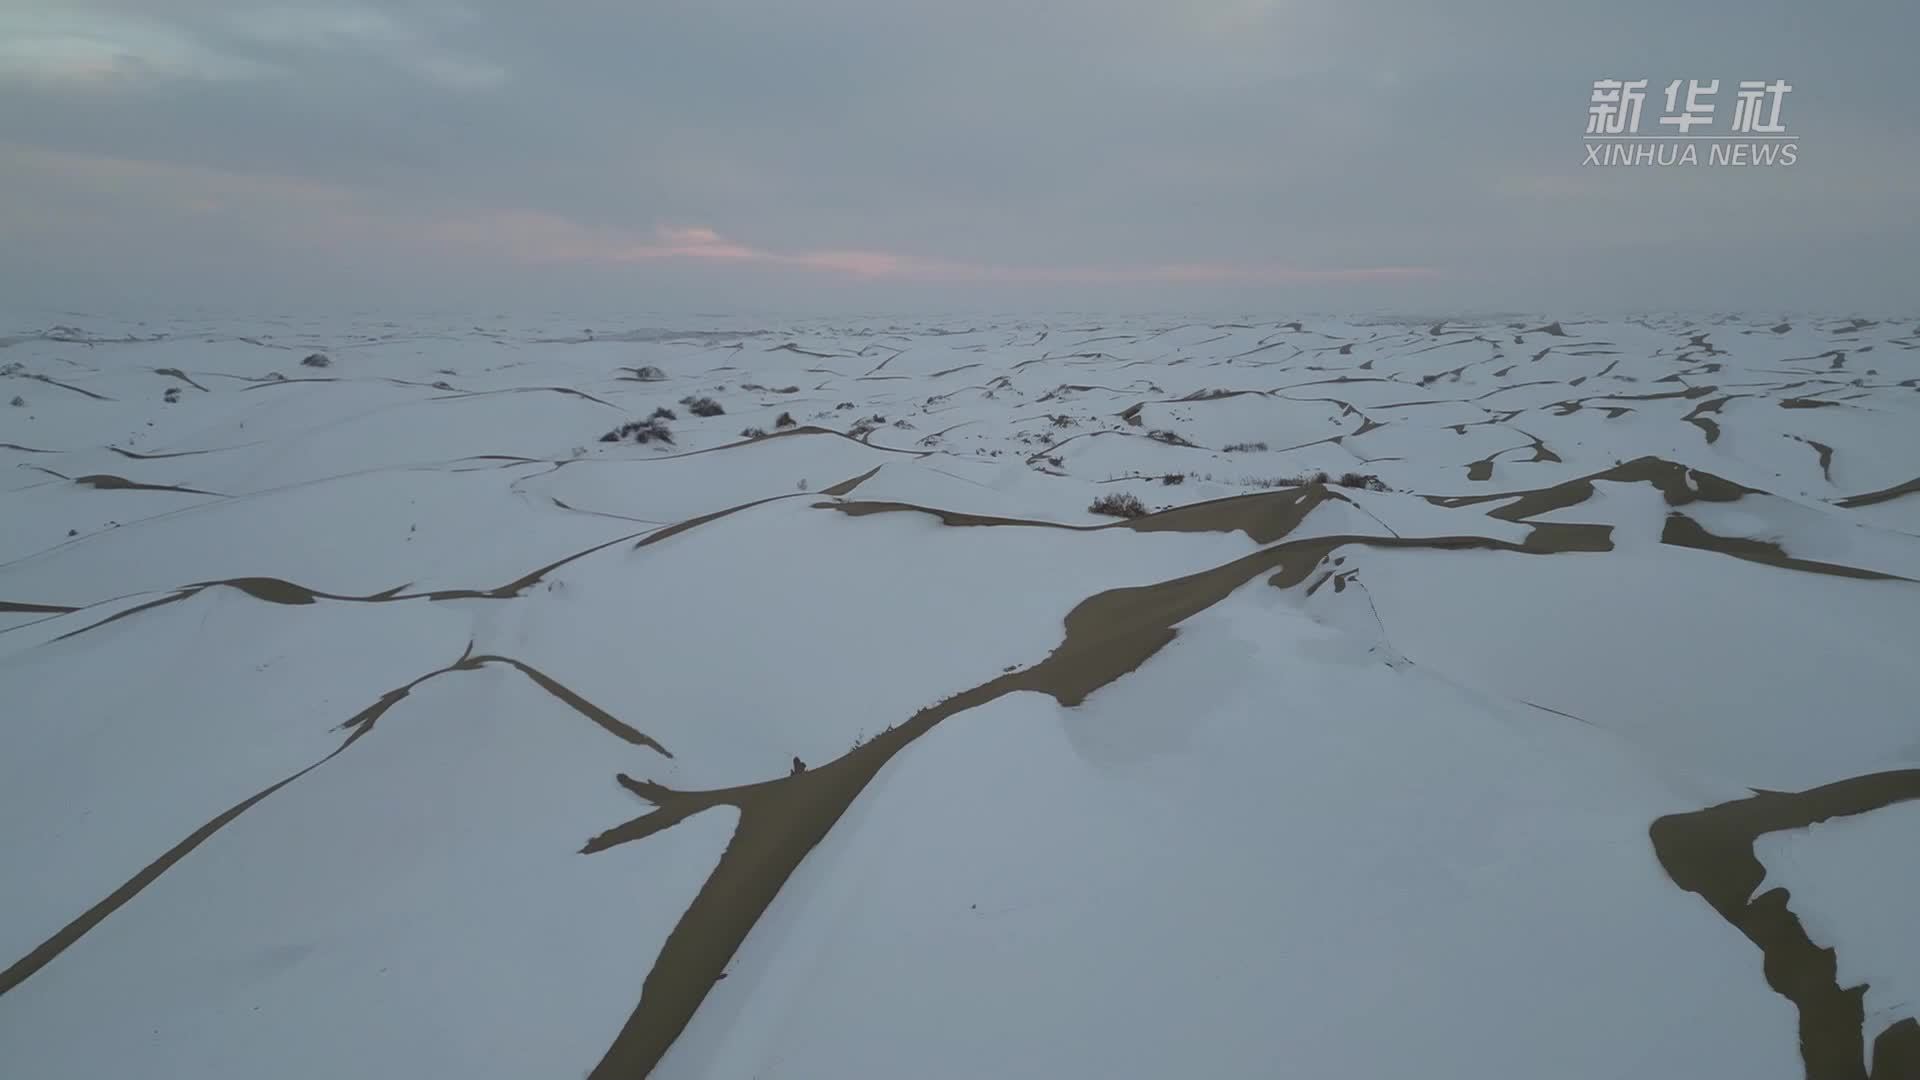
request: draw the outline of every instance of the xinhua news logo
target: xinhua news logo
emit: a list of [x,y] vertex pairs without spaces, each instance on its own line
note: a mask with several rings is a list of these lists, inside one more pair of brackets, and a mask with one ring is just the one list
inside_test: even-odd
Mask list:
[[1786,167],[1798,161],[1798,137],[1789,131],[1783,116],[1784,102],[1794,87],[1782,79],[1739,81],[1726,127],[1715,127],[1720,80],[1674,79],[1664,89],[1664,108],[1656,123],[1643,133],[1641,123],[1649,80],[1602,79],[1593,81],[1584,144],[1586,166],[1670,167],[1687,166]]

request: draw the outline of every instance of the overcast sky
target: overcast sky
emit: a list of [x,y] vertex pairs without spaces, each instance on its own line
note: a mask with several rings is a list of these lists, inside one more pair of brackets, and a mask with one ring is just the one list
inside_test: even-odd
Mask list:
[[[830,311],[1026,309],[1610,311],[1655,308],[1906,313],[1920,307],[1920,6],[1910,1],[1267,0],[448,0],[363,4],[142,0],[0,0],[0,286],[8,299],[104,310],[131,304]],[[1584,168],[1582,140],[1593,79],[1648,78],[1647,131],[1671,78],[1721,79],[1718,124],[1726,124],[1739,79],[1788,80],[1783,120],[1802,139],[1793,168]]]

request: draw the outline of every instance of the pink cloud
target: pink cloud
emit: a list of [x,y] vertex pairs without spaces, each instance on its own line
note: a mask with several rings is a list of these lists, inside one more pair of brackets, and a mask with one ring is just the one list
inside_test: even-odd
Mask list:
[[1389,281],[1437,277],[1437,271],[1425,267],[1301,268],[1282,265],[1213,262],[1109,266],[1021,266],[970,262],[875,250],[843,249],[775,251],[733,241],[709,227],[660,227],[649,241],[633,241],[602,233],[584,234],[556,218],[551,226],[555,236],[565,233],[574,242],[537,245],[520,250],[523,257],[557,261],[598,261],[621,263],[668,259],[732,261],[840,275],[860,279],[947,282],[988,282],[1044,284],[1268,282],[1277,283]]
[[1432,268],[1405,266],[1313,268],[1270,263],[1201,262],[1044,266],[995,264],[879,250],[834,247],[776,250],[738,241],[705,224],[663,224],[646,231],[587,226],[560,215],[533,210],[485,209],[423,217],[411,208],[384,204],[357,190],[305,179],[0,145],[0,161],[96,188],[122,206],[130,195],[156,206],[199,214],[242,212],[272,220],[282,236],[345,256],[398,249],[417,255],[546,264],[623,264],[680,261],[751,265],[867,281],[1036,284],[1249,283],[1382,282],[1440,277]]

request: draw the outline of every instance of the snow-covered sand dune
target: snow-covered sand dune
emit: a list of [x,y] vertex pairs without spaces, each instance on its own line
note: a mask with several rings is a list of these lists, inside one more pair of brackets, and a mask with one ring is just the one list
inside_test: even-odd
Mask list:
[[1912,320],[1679,318],[1535,321],[977,319],[584,326],[556,321],[128,324],[71,316],[80,325],[0,329],[0,818],[0,1073],[9,1076],[1216,1076],[1920,1076],[1911,897],[1919,894],[1920,330]]

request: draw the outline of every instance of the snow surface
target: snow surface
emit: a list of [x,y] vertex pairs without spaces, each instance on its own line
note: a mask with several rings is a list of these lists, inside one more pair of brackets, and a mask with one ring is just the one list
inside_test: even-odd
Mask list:
[[[1661,316],[1604,320],[939,318],[790,321],[509,316],[128,319],[69,314],[0,325],[0,419],[0,1076],[179,1076],[671,1076],[1802,1076],[1796,1005],[1768,988],[1758,947],[1665,873],[1648,834],[1656,818],[1920,764],[1911,703],[1920,698],[1920,328],[1912,321]],[[1841,986],[1869,982],[1866,1043],[1920,1002],[1909,880],[1920,821],[1909,803],[1760,838],[1754,849],[1815,941],[1837,949]],[[636,1032],[678,1036],[658,1060],[609,1068]],[[703,885],[729,869],[769,888],[770,904]],[[602,439],[666,409],[669,440]],[[1155,513],[1131,522],[1092,509],[1119,494]],[[809,850],[800,827],[825,805],[832,828]],[[741,916],[739,946],[711,933],[717,915]],[[878,771],[830,802],[862,762]]]
[[1843,988],[1866,984],[1866,1048],[1888,1026],[1920,1010],[1920,928],[1916,927],[1915,897],[1920,895],[1920,867],[1912,856],[1912,841],[1920,825],[1920,803],[1905,802],[1856,816],[1836,818],[1804,828],[1765,834],[1755,844],[1755,854],[1769,870],[1757,893],[1784,886],[1789,892],[1789,905],[1814,943],[1836,950],[1837,981]]

